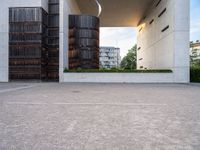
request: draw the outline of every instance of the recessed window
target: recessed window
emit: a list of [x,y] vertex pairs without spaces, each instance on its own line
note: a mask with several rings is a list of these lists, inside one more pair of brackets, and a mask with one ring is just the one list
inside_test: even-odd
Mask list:
[[140,69],[143,69],[143,66],[140,66]]
[[166,11],[166,7],[158,16],[160,18]]
[[157,8],[158,6],[161,2],[163,0],[159,0],[157,4],[156,5]]
[[154,21],[154,19],[153,19],[149,22],[150,26]]
[[168,28],[169,30],[169,25],[167,26],[160,31],[163,32],[167,30]]
[[138,47],[138,50],[142,49],[140,48],[142,47]]
[[143,60],[143,58],[140,58],[139,61]]
[[146,18],[146,16],[144,16],[143,19],[144,21]]

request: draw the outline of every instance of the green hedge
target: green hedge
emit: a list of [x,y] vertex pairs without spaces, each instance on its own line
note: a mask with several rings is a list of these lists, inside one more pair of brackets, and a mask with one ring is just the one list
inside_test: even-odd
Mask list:
[[190,78],[191,82],[200,82],[200,67],[191,67],[190,72]]
[[67,73],[172,73],[172,70],[129,70],[113,69],[98,69],[100,70],[96,69],[83,69],[71,70],[65,69],[64,72]]

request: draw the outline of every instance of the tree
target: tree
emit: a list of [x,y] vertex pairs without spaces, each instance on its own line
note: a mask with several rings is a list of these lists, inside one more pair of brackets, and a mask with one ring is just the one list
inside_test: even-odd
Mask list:
[[129,49],[127,55],[122,59],[121,64],[121,68],[124,69],[136,69],[137,55],[137,45],[133,46],[130,50]]

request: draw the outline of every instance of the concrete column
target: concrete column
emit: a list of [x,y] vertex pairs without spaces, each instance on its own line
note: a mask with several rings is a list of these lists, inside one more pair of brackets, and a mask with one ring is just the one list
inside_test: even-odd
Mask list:
[[174,66],[173,70],[174,72],[174,82],[179,82],[177,83],[184,82],[189,82],[189,78],[190,78],[189,74],[189,69],[190,65],[189,60],[190,62],[189,55],[189,42],[190,20],[190,0],[175,0],[175,4],[174,9],[175,9],[174,20],[175,20],[174,25]]

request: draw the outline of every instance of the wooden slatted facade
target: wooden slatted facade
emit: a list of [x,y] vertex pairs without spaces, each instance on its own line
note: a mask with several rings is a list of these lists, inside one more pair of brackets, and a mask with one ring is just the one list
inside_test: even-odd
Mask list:
[[41,8],[10,8],[9,11],[9,76],[10,80],[27,79],[46,80],[47,54],[47,44],[46,39],[47,35],[48,17],[48,13]]
[[49,17],[48,37],[48,70],[47,68],[48,78],[50,80],[59,80],[59,0],[49,0]]
[[83,15],[70,15],[69,18],[69,69],[98,69],[99,67],[99,18],[93,16]]
[[12,80],[31,79],[45,81],[59,81],[59,0],[49,0],[49,15],[42,7],[17,7],[9,9],[9,79]]

